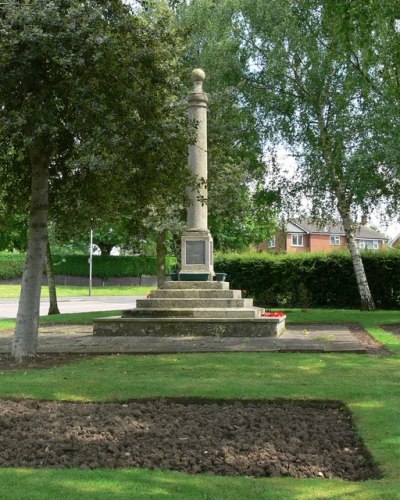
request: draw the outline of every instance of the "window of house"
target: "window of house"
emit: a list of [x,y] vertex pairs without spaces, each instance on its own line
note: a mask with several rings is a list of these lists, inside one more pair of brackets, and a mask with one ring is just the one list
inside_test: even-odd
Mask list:
[[292,246],[298,246],[302,247],[303,245],[303,235],[299,235],[293,234],[292,237]]
[[333,245],[340,245],[340,236],[338,235],[331,235],[330,238],[330,244]]
[[361,239],[359,240],[358,241],[358,245],[360,249],[367,249],[378,250],[379,248],[379,240],[367,240]]
[[275,248],[276,246],[276,239],[274,235],[272,238],[267,241],[268,247],[271,248]]

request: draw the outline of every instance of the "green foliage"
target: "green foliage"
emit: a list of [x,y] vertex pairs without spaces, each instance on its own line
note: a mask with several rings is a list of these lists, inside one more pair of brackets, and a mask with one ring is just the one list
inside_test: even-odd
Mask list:
[[[157,275],[156,257],[143,256],[93,256],[93,276],[102,278],[131,276],[152,275]],[[87,256],[76,256],[66,256],[58,260],[56,255],[54,258],[54,268],[56,274],[66,275],[89,276],[89,268]],[[168,273],[170,267],[175,263],[175,259],[171,257],[167,259]]]
[[[157,266],[156,257],[144,256],[93,256],[93,277],[97,277],[105,279],[112,277],[138,276],[147,275],[157,275]],[[85,255],[77,255],[61,256],[53,255],[55,275],[62,275],[89,276],[89,270],[88,257]],[[25,254],[0,253],[0,279],[6,279],[21,278],[24,265]],[[172,267],[176,262],[175,257],[167,257],[167,273],[170,273]]]
[[176,7],[176,17],[178,25],[185,28],[188,33],[187,45],[184,57],[184,63],[188,68],[203,67],[206,73],[205,90],[210,97],[208,119],[208,189],[209,229],[213,235],[215,249],[222,251],[241,251],[246,249],[252,244],[264,241],[271,236],[276,216],[275,199],[265,195],[265,167],[262,161],[263,146],[257,119],[250,108],[244,105],[243,94],[239,88],[242,80],[241,63],[232,56],[239,48],[241,42],[229,34],[230,27],[229,12],[224,10],[223,2],[218,3],[206,1],[180,2],[173,2]]
[[172,26],[172,14],[165,1],[146,2],[146,6],[135,8],[120,0],[92,1],[35,0],[28,2],[3,2],[0,6],[0,103],[2,111],[0,118],[0,248],[24,248],[24,241],[18,242],[5,223],[17,212],[22,220],[26,219],[32,145],[40,149],[40,157],[48,165],[50,176],[50,194],[49,213],[57,236],[62,242],[87,233],[88,229],[120,224],[121,214],[129,214],[134,222],[140,221],[149,202],[164,189],[172,197],[184,192],[183,181],[186,177],[185,158],[186,114],[179,100],[182,92],[180,82],[182,68],[179,59],[181,39],[178,29]]
[[20,253],[16,253],[0,252],[0,279],[11,279],[18,278],[22,276],[24,266],[25,258],[25,254]]
[[[314,307],[344,307],[359,308],[360,303],[355,276],[350,255],[346,252],[313,254],[305,253],[290,255],[254,254],[239,255],[235,254],[221,254],[216,256],[215,265],[216,271],[226,273],[233,288],[245,289],[255,299],[257,304],[267,307],[276,306],[298,306],[303,308]],[[363,252],[363,260],[367,276],[377,307],[388,309],[400,308],[400,252],[386,250],[379,252]]]

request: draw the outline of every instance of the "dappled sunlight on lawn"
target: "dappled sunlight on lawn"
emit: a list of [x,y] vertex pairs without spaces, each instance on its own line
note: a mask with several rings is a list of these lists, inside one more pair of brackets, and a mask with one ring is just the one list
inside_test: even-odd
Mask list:
[[[40,471],[36,469],[7,469],[6,474],[9,478],[22,479],[28,491],[43,491],[41,498],[51,498],[51,493],[54,489],[54,498],[104,498],[121,498],[121,494],[125,498],[158,498],[162,496],[170,497],[168,490],[170,485],[176,483],[175,479],[159,478],[155,473],[151,479],[151,471],[133,469],[128,471],[109,469],[100,469],[89,471],[81,471],[73,468],[67,471],[53,470]],[[44,480],[47,488],[40,487]],[[0,479],[3,475],[5,471],[0,471]],[[49,496],[44,496],[45,488]],[[12,496],[8,498],[17,498]]]
[[367,400],[369,401],[365,401],[353,402],[350,406],[355,409],[357,408],[364,409],[376,409],[385,407],[385,403],[383,401],[373,400]]
[[321,359],[318,358],[314,361],[303,365],[299,365],[295,368],[298,370],[305,372],[309,375],[318,375],[322,373],[320,372],[326,368],[326,362],[325,362]]
[[[82,498],[155,499],[165,498],[174,499],[204,498],[215,499],[247,499],[251,498],[264,499],[280,498],[285,499],[308,500],[312,498],[335,500],[358,498],[365,500],[372,500],[383,497],[380,481],[368,481],[353,483],[336,479],[328,480],[311,479],[265,478],[260,479],[244,478],[217,477],[206,474],[190,475],[184,473],[153,471],[142,469],[118,470],[102,469],[87,471],[73,470],[3,469],[0,473],[3,495],[8,495],[7,498],[23,498],[17,495],[18,487],[15,483],[23,480],[24,490],[30,493],[25,498],[49,499],[53,498],[74,499]],[[392,495],[384,498],[396,498],[395,484],[392,488],[385,489],[385,494]]]
[[89,397],[76,394],[69,393],[63,392],[54,392],[53,396],[51,400],[67,401],[76,402],[92,402],[96,401],[94,399]]

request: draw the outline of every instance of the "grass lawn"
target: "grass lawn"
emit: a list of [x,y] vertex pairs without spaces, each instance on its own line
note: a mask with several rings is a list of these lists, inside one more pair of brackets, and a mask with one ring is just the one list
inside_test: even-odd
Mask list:
[[[94,318],[98,318],[112,316],[117,316],[121,314],[121,310],[113,310],[111,311],[85,312],[81,313],[59,314],[61,315],[42,316],[40,319],[40,324],[91,324]],[[7,319],[3,320],[0,320],[0,332],[9,331],[10,329],[14,329],[16,323],[15,319]]]
[[[120,286],[106,286],[104,287],[92,287],[92,296],[107,296],[130,295],[147,295],[157,287],[146,287],[140,286],[136,287]],[[75,297],[88,296],[89,292],[88,287],[82,286],[71,286],[57,285],[57,296],[62,297]],[[20,292],[20,285],[16,285],[0,284],[0,298],[19,298]],[[49,295],[47,286],[42,286],[41,297],[48,297]]]
[[[400,499],[400,339],[382,329],[381,323],[400,324],[400,311],[379,311],[371,313],[341,310],[310,310],[304,313],[293,309],[288,315],[288,322],[358,322],[394,353],[389,356],[375,356],[347,354],[247,353],[229,353],[131,356],[101,356],[50,369],[34,369],[0,373],[0,398],[33,398],[78,401],[124,401],[135,398],[154,397],[256,398],[261,399],[285,398],[342,400],[351,408],[357,429],[383,472],[383,479],[355,483],[337,479],[245,478],[219,477],[203,474],[199,475],[138,469],[124,470],[0,469],[0,498],[17,499],[107,499],[111,498],[136,499],[292,499],[300,500],[319,499]],[[74,315],[68,315],[70,321],[78,321]],[[91,312],[84,319],[89,320]]]

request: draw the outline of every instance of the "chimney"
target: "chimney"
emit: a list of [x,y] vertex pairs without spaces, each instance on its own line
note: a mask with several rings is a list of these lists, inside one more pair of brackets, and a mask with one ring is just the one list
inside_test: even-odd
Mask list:
[[361,224],[362,226],[366,226],[368,223],[368,215],[364,214],[363,214],[361,218]]

